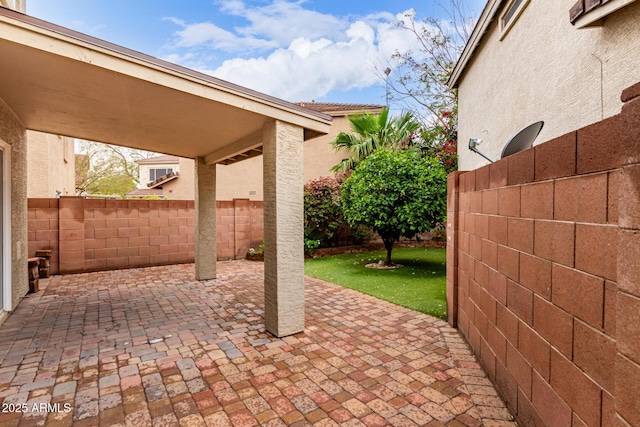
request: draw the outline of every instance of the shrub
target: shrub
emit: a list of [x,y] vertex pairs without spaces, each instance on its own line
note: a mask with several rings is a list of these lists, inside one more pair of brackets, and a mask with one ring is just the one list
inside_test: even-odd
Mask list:
[[351,228],[344,217],[341,199],[341,186],[347,175],[339,174],[331,177],[322,177],[308,182],[304,187],[304,233],[305,241],[320,242],[316,247],[324,247],[337,246],[343,241],[349,241],[349,243],[360,243],[371,235],[367,228],[356,226]]
[[347,223],[343,216],[340,198],[340,191],[341,185],[344,179],[342,175],[338,175],[331,177],[321,177],[317,179],[309,181],[304,187],[304,205],[305,219],[304,224],[305,240],[315,241],[319,241],[322,246],[330,246],[334,241],[334,237]]
[[411,238],[417,234],[431,229],[444,221],[446,214],[446,173],[439,161],[433,158],[421,158],[419,154],[412,150],[402,151],[391,151],[387,149],[378,149],[358,165],[352,175],[343,184],[341,197],[344,215],[352,225],[360,224],[371,228],[380,235],[387,251],[386,265],[391,265],[391,253],[394,243],[402,237]]
[[320,241],[318,240],[314,240],[305,238],[304,241],[304,251],[306,255],[310,256],[313,254],[313,250],[318,248],[320,245]]

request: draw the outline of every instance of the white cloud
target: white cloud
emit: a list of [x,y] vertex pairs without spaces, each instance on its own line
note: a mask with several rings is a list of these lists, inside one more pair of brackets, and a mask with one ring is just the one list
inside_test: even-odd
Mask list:
[[162,59],[166,61],[178,64],[186,63],[187,62],[194,58],[195,54],[188,52],[182,55],[176,53],[167,55],[161,58]]
[[[246,19],[247,24],[230,29],[224,29],[210,22],[188,24],[175,18],[169,20],[182,27],[169,47],[182,53],[173,53],[166,58],[222,79],[290,101],[301,101],[320,98],[335,90],[345,91],[385,84],[378,71],[387,67],[395,50],[418,49],[417,41],[409,31],[399,28],[394,21],[404,19],[404,13],[396,15],[384,12],[355,19],[332,16],[305,9],[302,1],[273,0],[263,7],[248,7],[242,0],[222,0],[218,2],[224,13]],[[234,56],[218,65],[208,61],[213,54],[212,50],[231,52]]]
[[277,47],[277,43],[273,41],[251,37],[241,37],[210,22],[206,22],[191,24],[187,24],[183,21],[175,18],[164,18],[184,28],[175,33],[176,39],[167,47],[172,48],[207,48],[221,50],[226,52],[259,51],[269,50]]
[[242,17],[248,21],[248,25],[235,27],[235,31],[239,34],[249,37],[261,37],[275,41],[282,47],[289,45],[293,40],[303,35],[310,39],[327,38],[334,39],[341,36],[349,24],[347,20],[332,15],[320,13],[303,7],[304,0],[295,2],[276,0],[270,4],[260,7],[247,7],[241,0],[220,0],[222,10],[232,15]]
[[375,31],[368,25],[361,21],[359,21],[352,24],[346,32],[346,35],[352,40],[361,39],[372,45],[374,44],[375,40]]
[[242,12],[246,7],[243,1],[239,0],[223,0],[218,2],[221,7],[221,11],[234,15],[238,15],[242,13]]
[[380,83],[379,78],[375,72],[375,67],[379,54],[375,41],[375,33],[372,28],[361,22],[356,22],[346,31],[347,41],[333,42],[327,39],[321,39],[314,42],[305,38],[294,39],[287,48],[278,49],[266,57],[243,59],[238,58],[225,61],[220,67],[209,72],[220,78],[292,101],[300,101],[320,98],[332,90],[347,90],[367,87]]
[[299,57],[303,59],[308,58],[311,54],[315,54],[328,46],[334,43],[327,39],[321,39],[314,42],[308,39],[304,38],[299,38],[292,41],[289,47],[289,50],[295,53]]

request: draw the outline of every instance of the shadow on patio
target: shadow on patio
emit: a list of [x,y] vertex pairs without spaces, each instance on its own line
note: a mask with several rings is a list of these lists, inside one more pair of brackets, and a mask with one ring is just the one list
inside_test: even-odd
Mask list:
[[513,425],[510,415],[459,334],[442,321],[317,279],[306,278],[306,333],[280,339],[265,333],[263,322],[263,264],[244,261],[218,262],[218,280],[202,282],[195,281],[192,264],[59,276],[41,282],[40,292],[28,296],[0,328],[0,424],[4,426],[126,425],[139,426],[365,425],[369,426],[442,425]]

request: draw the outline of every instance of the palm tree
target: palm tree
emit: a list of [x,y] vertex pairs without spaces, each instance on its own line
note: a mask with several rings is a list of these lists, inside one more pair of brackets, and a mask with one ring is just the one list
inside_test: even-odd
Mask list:
[[333,150],[345,152],[348,156],[333,167],[332,172],[354,170],[355,166],[378,148],[405,149],[412,146],[413,140],[420,126],[410,111],[389,119],[389,109],[385,107],[379,115],[368,113],[349,117],[350,125],[353,133],[340,132],[332,143]]

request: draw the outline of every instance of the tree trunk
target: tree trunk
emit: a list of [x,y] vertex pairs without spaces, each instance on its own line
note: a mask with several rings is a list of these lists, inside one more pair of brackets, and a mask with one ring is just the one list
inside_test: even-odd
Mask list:
[[384,245],[387,252],[387,253],[384,265],[387,266],[392,266],[393,264],[391,260],[391,255],[393,247],[394,241],[393,239],[383,239]]

